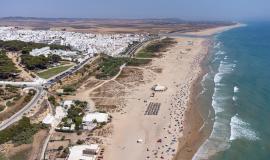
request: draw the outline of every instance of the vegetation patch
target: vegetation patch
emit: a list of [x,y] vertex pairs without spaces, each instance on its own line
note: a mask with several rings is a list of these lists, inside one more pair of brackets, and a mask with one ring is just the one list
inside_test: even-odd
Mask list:
[[130,66],[139,66],[147,64],[152,61],[150,60],[152,59],[143,59],[129,58],[127,62],[127,65]]
[[53,96],[49,96],[48,99],[49,102],[55,106],[57,105],[57,102],[55,97]]
[[8,86],[7,84],[5,88],[7,92],[16,93],[19,91],[19,87],[13,86],[8,84]]
[[36,48],[42,48],[48,46],[53,50],[56,49],[67,50],[71,50],[70,46],[66,46],[60,45],[51,44],[51,45],[43,43],[25,42],[17,40],[5,41],[0,40],[0,48],[1,48],[7,51],[13,51],[11,52],[18,51],[22,51],[23,54],[27,54],[31,51]]
[[0,160],[8,160],[4,153],[1,153],[0,151]]
[[4,110],[5,108],[5,106],[4,105],[0,105],[0,112]]
[[10,107],[14,105],[15,103],[11,101],[7,101],[6,104],[7,107]]
[[152,60],[146,59],[141,59],[122,57],[112,57],[103,55],[100,62],[98,70],[96,74],[96,78],[99,79],[107,79],[116,75],[120,70],[120,66],[124,64],[131,66],[137,66],[146,64],[150,62]]
[[101,63],[99,64],[98,73],[96,74],[96,78],[101,79],[107,79],[107,78],[115,76],[119,71],[120,70],[120,66],[126,63],[126,58],[123,58],[111,57],[103,55],[101,59]]
[[47,79],[56,75],[68,69],[74,65],[68,65],[66,66],[61,66],[52,68],[42,72],[37,73],[38,76],[42,78]]
[[38,56],[34,56],[27,54],[23,54],[21,57],[21,62],[26,68],[30,70],[47,69],[51,64],[58,63],[61,59],[61,57],[59,55],[51,54],[46,57],[43,55]]
[[0,79],[6,79],[17,74],[19,71],[16,67],[15,65],[10,58],[9,59],[5,52],[6,51],[0,51]]
[[27,95],[26,95],[24,99],[24,103],[26,103],[30,102],[33,97],[36,93],[36,91],[31,89],[31,91],[30,89]]
[[[28,90],[30,91],[26,94],[20,95],[21,90],[16,93],[12,93],[8,92],[7,91],[5,88],[3,93],[2,95],[0,91],[0,103],[1,101],[4,102],[0,104],[5,105],[9,106],[2,112],[0,112],[0,121],[2,121],[12,116],[13,115],[25,106],[32,98],[35,95],[36,91],[34,90]],[[3,103],[6,102],[8,103]]]
[[76,100],[75,102],[74,100],[74,105],[71,105],[67,112],[67,116],[63,118],[61,124],[60,122],[60,127],[71,127],[72,124],[75,124],[75,129],[78,130],[81,128],[83,116],[84,116],[85,110],[87,106],[87,102],[83,101],[80,101]]
[[157,53],[166,51],[167,48],[176,43],[176,41],[172,38],[165,38],[163,39],[154,41],[149,44],[138,52],[136,56],[142,58],[149,58],[158,56]]
[[12,126],[1,131],[0,132],[0,144],[7,143],[5,142],[11,141],[16,144],[20,145],[21,144],[27,144],[31,143],[33,139],[33,135],[42,127],[40,124],[32,124],[30,123],[30,119],[26,117],[23,117],[22,119],[18,121],[18,123]]

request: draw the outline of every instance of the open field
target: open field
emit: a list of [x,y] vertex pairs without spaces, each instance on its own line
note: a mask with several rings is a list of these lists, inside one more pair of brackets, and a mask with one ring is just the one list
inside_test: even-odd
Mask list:
[[[44,141],[48,133],[47,130],[39,130],[33,137],[33,143],[31,144],[23,144],[18,146],[13,144],[7,144],[1,145],[2,149],[0,153],[2,153],[3,156],[8,157],[9,160],[35,160],[39,158],[42,144]],[[0,155],[0,160],[2,160],[1,157]]]
[[159,54],[157,53],[164,52],[165,52],[167,48],[171,46],[175,43],[177,42],[175,41],[171,38],[165,38],[163,39],[154,41],[150,43],[137,52],[136,56],[140,58],[146,58],[157,57],[161,55]]
[[60,66],[51,68],[45,71],[39,72],[38,71],[37,75],[42,78],[47,79],[56,75],[68,69],[74,65],[66,65],[64,66]]
[[44,18],[29,18],[13,17],[8,18],[0,18],[0,26],[7,26],[5,25],[13,26],[17,26],[26,28],[44,30],[42,29],[49,30],[59,30],[81,32],[109,33],[159,33],[182,32],[180,33],[187,32],[193,32],[204,29],[209,28],[213,28],[219,26],[230,25],[233,23],[225,22],[190,22],[184,21],[177,19],[68,19],[60,18],[56,19]]
[[16,87],[7,85],[6,87],[0,87],[0,105],[3,110],[0,111],[0,121],[6,120],[7,119],[24,107],[32,98],[33,96],[32,92],[28,92],[28,93],[23,92],[21,88]]
[[107,79],[112,77],[116,75],[120,71],[120,67],[125,64],[128,66],[135,66],[144,65],[150,62],[152,60],[146,59],[129,58],[115,57],[102,56],[101,63],[100,61],[99,68],[100,68],[96,74],[96,78],[101,79]]

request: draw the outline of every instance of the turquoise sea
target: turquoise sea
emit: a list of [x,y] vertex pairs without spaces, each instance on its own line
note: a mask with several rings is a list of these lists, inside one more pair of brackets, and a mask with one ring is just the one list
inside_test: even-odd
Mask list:
[[199,96],[198,100],[200,103],[205,123],[204,128],[211,128],[211,133],[201,146],[193,158],[194,160],[199,159],[228,160],[270,160],[270,22],[247,23],[247,26],[233,29],[222,33],[214,37],[214,45],[210,52],[210,56],[205,66],[209,70],[201,82],[203,89]]

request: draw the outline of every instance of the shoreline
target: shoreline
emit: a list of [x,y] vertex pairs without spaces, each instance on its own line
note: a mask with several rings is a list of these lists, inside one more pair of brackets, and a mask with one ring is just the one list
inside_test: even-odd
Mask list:
[[[204,123],[202,115],[200,113],[199,109],[200,105],[196,103],[196,99],[202,88],[201,83],[200,83],[203,77],[208,71],[208,69],[204,64],[208,59],[210,55],[210,50],[213,46],[213,44],[212,40],[205,38],[205,41],[209,41],[206,43],[209,43],[205,47],[207,48],[207,52],[203,59],[201,60],[200,64],[200,68],[201,72],[193,82],[191,89],[190,87],[190,91],[189,102],[187,107],[187,111],[185,114],[184,133],[184,137],[180,138],[176,156],[175,156],[173,160],[181,160],[192,159],[194,155],[195,155],[197,151],[206,139],[210,136],[212,130],[212,126],[210,130],[211,131],[204,131],[203,125]],[[208,29],[208,31],[204,31],[196,33],[187,33],[188,35],[199,36],[209,36],[213,37],[213,36],[229,30],[232,29],[245,26],[245,24],[236,23],[238,24],[231,26],[220,27],[211,29]],[[197,117],[195,118],[192,117]]]
[[177,153],[173,160],[181,160],[192,159],[193,155],[195,154],[197,150],[206,138],[209,135],[204,135],[204,132],[196,132],[201,129],[203,125],[204,124],[202,115],[201,115],[198,107],[199,107],[196,101],[198,94],[202,91],[202,87],[200,83],[203,78],[203,77],[207,72],[207,68],[204,67],[203,64],[208,59],[209,53],[209,48],[213,46],[211,40],[204,40],[207,44],[206,48],[207,48],[206,54],[200,63],[200,69],[201,69],[200,73],[197,77],[192,83],[192,85],[190,89],[189,101],[187,107],[187,111],[185,114],[184,132],[184,136],[179,140],[179,144]]

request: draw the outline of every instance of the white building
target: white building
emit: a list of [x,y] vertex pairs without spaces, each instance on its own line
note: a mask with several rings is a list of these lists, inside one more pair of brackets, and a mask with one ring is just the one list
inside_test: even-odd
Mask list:
[[44,48],[37,49],[33,49],[29,54],[33,56],[38,56],[43,55],[47,57],[50,53],[50,48],[48,47],[42,47]]
[[61,106],[57,106],[55,112],[56,112],[55,117],[55,119],[61,120],[63,118],[67,115],[67,113]]
[[89,123],[95,121],[97,121],[99,123],[108,122],[109,118],[109,115],[107,113],[103,113],[95,112],[94,113],[90,113],[86,114],[83,118],[83,123]]
[[130,44],[134,42],[141,42],[147,39],[147,35],[139,34],[100,34],[86,33],[68,32],[62,31],[40,30],[28,30],[20,29],[12,27],[0,27],[0,40],[8,41],[9,40],[18,40],[27,42],[31,42],[53,44],[59,44],[63,45],[70,46],[74,49],[82,52],[92,56],[97,53],[104,53],[110,55],[117,55],[123,51]]
[[55,119],[53,115],[49,114],[43,119],[42,123],[49,125],[53,125],[51,124],[53,123]]
[[93,144],[89,145],[80,145],[74,146],[70,148],[70,154],[68,158],[68,160],[96,160],[97,156],[98,151],[99,153],[99,149],[100,149],[98,144]]
[[58,55],[62,57],[76,56],[77,54],[77,52],[76,51],[72,51],[58,50],[51,50],[51,53],[54,54]]
[[74,105],[74,101],[72,100],[66,100],[62,102],[62,107],[66,108],[70,108],[72,104],[73,105]]

